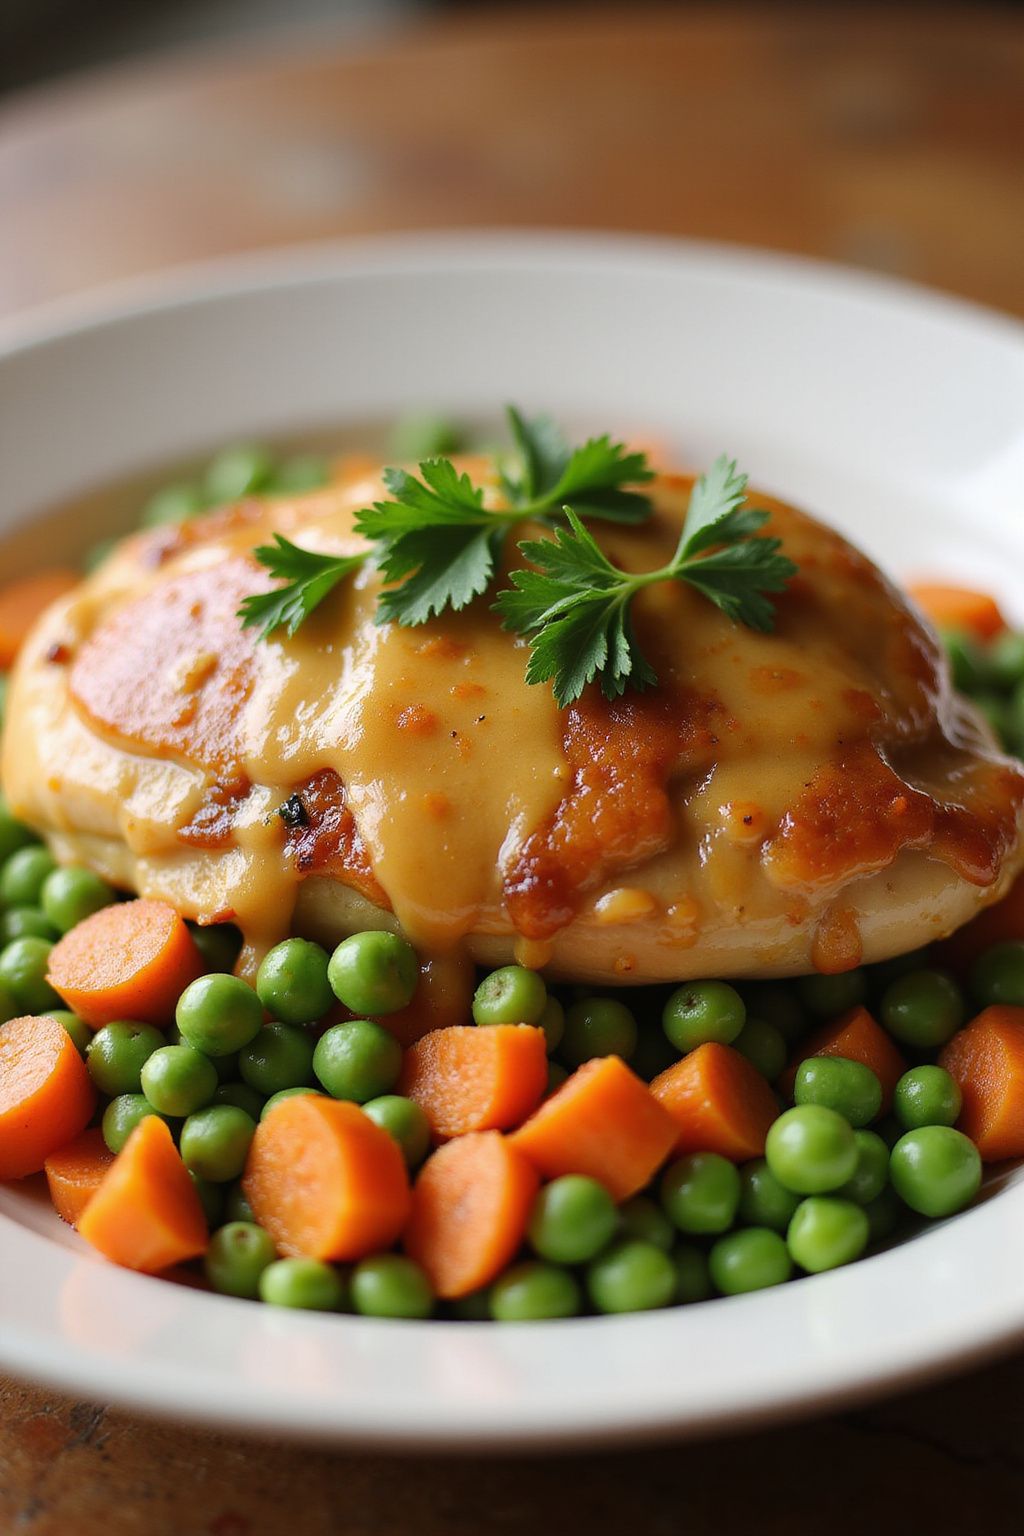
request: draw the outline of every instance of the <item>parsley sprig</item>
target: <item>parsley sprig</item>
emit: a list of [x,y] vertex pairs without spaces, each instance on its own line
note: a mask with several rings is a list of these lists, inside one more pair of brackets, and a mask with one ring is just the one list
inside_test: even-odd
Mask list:
[[366,556],[362,553],[349,556],[333,556],[306,550],[275,533],[274,544],[259,546],[254,551],[254,558],[269,571],[270,575],[285,584],[266,593],[251,594],[243,600],[238,612],[243,628],[259,627],[259,639],[265,639],[282,627],[289,636],[294,636],[305,620],[338,584],[365,562]]
[[500,594],[495,605],[505,628],[530,637],[531,653],[526,676],[530,684],[551,681],[557,703],[563,707],[577,700],[588,684],[599,678],[604,696],[614,700],[629,688],[642,689],[655,685],[658,677],[638,644],[632,621],[632,600],[645,587],[670,580],[684,582],[698,589],[733,620],[765,633],[774,627],[774,606],[767,594],[781,592],[797,568],[781,551],[779,538],[754,536],[768,519],[767,511],[743,507],[748,481],[724,455],[695,483],[677,549],[667,565],[651,572],[630,573],[610,562],[574,510],[565,509],[569,526],[556,529],[553,539],[522,541],[518,548],[534,567],[511,572],[512,587]]

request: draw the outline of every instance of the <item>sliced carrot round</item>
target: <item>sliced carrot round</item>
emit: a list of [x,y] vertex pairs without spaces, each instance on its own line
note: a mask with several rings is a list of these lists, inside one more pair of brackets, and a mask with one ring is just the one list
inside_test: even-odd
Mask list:
[[994,598],[987,593],[950,584],[921,582],[910,585],[906,590],[937,628],[963,631],[984,642],[989,640],[1006,628],[1005,618]]
[[81,580],[81,574],[69,568],[45,569],[15,580],[0,587],[0,667],[5,669],[11,666],[22,644],[37,620],[50,604],[73,589]]
[[77,1227],[81,1235],[115,1264],[146,1273],[156,1273],[203,1254],[208,1242],[208,1228],[195,1186],[177,1151],[166,1123],[157,1116],[147,1116],[138,1123],[83,1211]]
[[437,1140],[489,1129],[508,1129],[521,1123],[540,1101],[546,1087],[548,1066],[543,1030],[527,1025],[512,1024],[488,1026],[452,1026],[430,1032],[406,1050],[398,1091],[420,1104]]
[[173,1021],[177,1000],[184,988],[205,971],[203,960],[182,918],[166,901],[143,899],[108,906],[81,922],[55,944],[49,955],[48,980],[71,1010],[95,1027],[126,1018],[165,1027]]
[[80,1133],[90,1119],[96,1102],[95,1090],[80,1054],[60,1022],[47,1016],[10,1019],[0,1027],[0,1179],[20,1178],[42,1170],[46,1158]]
[[114,1160],[114,1155],[107,1147],[100,1128],[91,1128],[84,1131],[72,1141],[47,1157],[44,1166],[51,1202],[58,1215],[70,1225],[75,1226]]

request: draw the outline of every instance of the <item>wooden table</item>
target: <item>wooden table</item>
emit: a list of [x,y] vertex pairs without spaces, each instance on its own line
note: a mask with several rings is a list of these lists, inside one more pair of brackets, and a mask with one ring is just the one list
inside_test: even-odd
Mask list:
[[[1024,176],[1024,30],[1010,10],[809,11],[729,8],[650,12],[633,8],[446,22],[366,53],[318,49],[214,55],[124,70],[0,106],[0,316],[61,294],[175,262],[276,243],[372,230],[481,224],[617,227],[748,242],[886,268],[1024,315]],[[151,1424],[8,1382],[0,1384],[0,1530],[40,1536],[262,1536],[285,1531],[297,1536],[501,1536],[530,1529],[636,1536],[761,1536],[922,1530],[949,1536],[1019,1532],[1024,1501],[1024,1362],[1013,1358],[955,1382],[867,1410],[715,1444],[521,1462],[343,1457]]]

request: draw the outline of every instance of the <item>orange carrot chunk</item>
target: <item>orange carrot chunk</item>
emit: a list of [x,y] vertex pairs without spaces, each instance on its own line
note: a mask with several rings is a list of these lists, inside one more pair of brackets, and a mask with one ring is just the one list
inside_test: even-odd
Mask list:
[[535,1168],[510,1139],[493,1130],[465,1135],[438,1148],[425,1163],[413,1189],[412,1212],[403,1242],[408,1254],[424,1268],[440,1298],[457,1299],[490,1283],[512,1259],[522,1242],[539,1181]]
[[962,631],[983,642],[989,640],[1006,628],[1006,622],[994,598],[984,592],[941,583],[914,583],[907,588],[910,596],[937,628]]
[[166,1123],[157,1116],[147,1116],[137,1124],[80,1216],[78,1226],[81,1235],[115,1264],[145,1273],[156,1273],[204,1253],[208,1242],[207,1223],[194,1184],[177,1151]]
[[91,1128],[84,1131],[72,1141],[46,1158],[44,1166],[51,1202],[58,1215],[70,1225],[77,1226],[81,1216],[114,1160],[114,1154],[106,1147],[100,1128]]
[[258,1126],[250,1148],[242,1186],[257,1221],[269,1231],[280,1251],[287,1256],[307,1256],[322,1260],[354,1260],[393,1244],[405,1226],[410,1208],[410,1193],[405,1163],[397,1142],[353,1103],[309,1095],[283,1100]]
[[626,1199],[646,1185],[670,1153],[677,1138],[677,1126],[668,1108],[659,1104],[651,1089],[616,1056],[591,1059],[578,1068],[510,1139],[540,1172],[550,1179],[565,1174],[584,1174],[599,1180],[618,1202]]
[[702,1044],[653,1080],[650,1091],[672,1116],[676,1131],[674,1151],[679,1154],[702,1151],[715,1152],[737,1163],[762,1155],[768,1128],[779,1113],[778,1101],[766,1080],[743,1055],[726,1045],[710,1042]]
[[818,1055],[836,1056],[860,1062],[874,1072],[883,1087],[882,1111],[888,1113],[896,1084],[907,1068],[907,1063],[888,1034],[864,1007],[857,1006],[814,1032],[800,1044],[779,1081],[780,1090],[788,1097],[792,1097],[796,1071],[803,1061]]
[[173,1020],[178,997],[187,985],[205,971],[203,960],[182,918],[164,901],[143,899],[107,906],[81,922],[56,943],[49,956],[48,979],[70,1009],[95,1027],[126,1018],[164,1027]]
[[437,1140],[489,1129],[508,1129],[520,1124],[541,1100],[547,1081],[547,1059],[544,1032],[534,1026],[511,1024],[487,1026],[453,1026],[432,1031],[406,1050],[397,1091],[419,1103]]
[[1002,899],[982,911],[968,923],[945,940],[940,949],[941,963],[961,975],[966,974],[980,955],[995,944],[1015,940],[1024,940],[1024,875],[1020,875]]
[[1024,1009],[1005,1005],[989,1006],[947,1043],[940,1053],[939,1062],[960,1086],[963,1100],[958,1128],[973,1141],[985,1162],[1024,1156]]
[[29,576],[12,581],[0,587],[0,668],[6,669],[13,663],[22,644],[38,618],[54,601],[74,588],[81,580],[80,574],[70,569],[54,568],[38,571]]
[[96,1094],[81,1056],[60,1022],[47,1016],[14,1018],[0,1026],[0,1179],[16,1179],[41,1170],[47,1157],[79,1134],[88,1123],[96,1103]]

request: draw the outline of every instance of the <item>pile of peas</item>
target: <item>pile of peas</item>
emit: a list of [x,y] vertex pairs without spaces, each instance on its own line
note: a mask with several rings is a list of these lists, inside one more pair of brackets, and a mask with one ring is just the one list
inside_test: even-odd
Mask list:
[[941,637],[949,657],[954,685],[973,700],[983,712],[1006,750],[1018,756],[1024,756],[1024,633],[1005,630],[986,643],[962,631],[945,631]]

